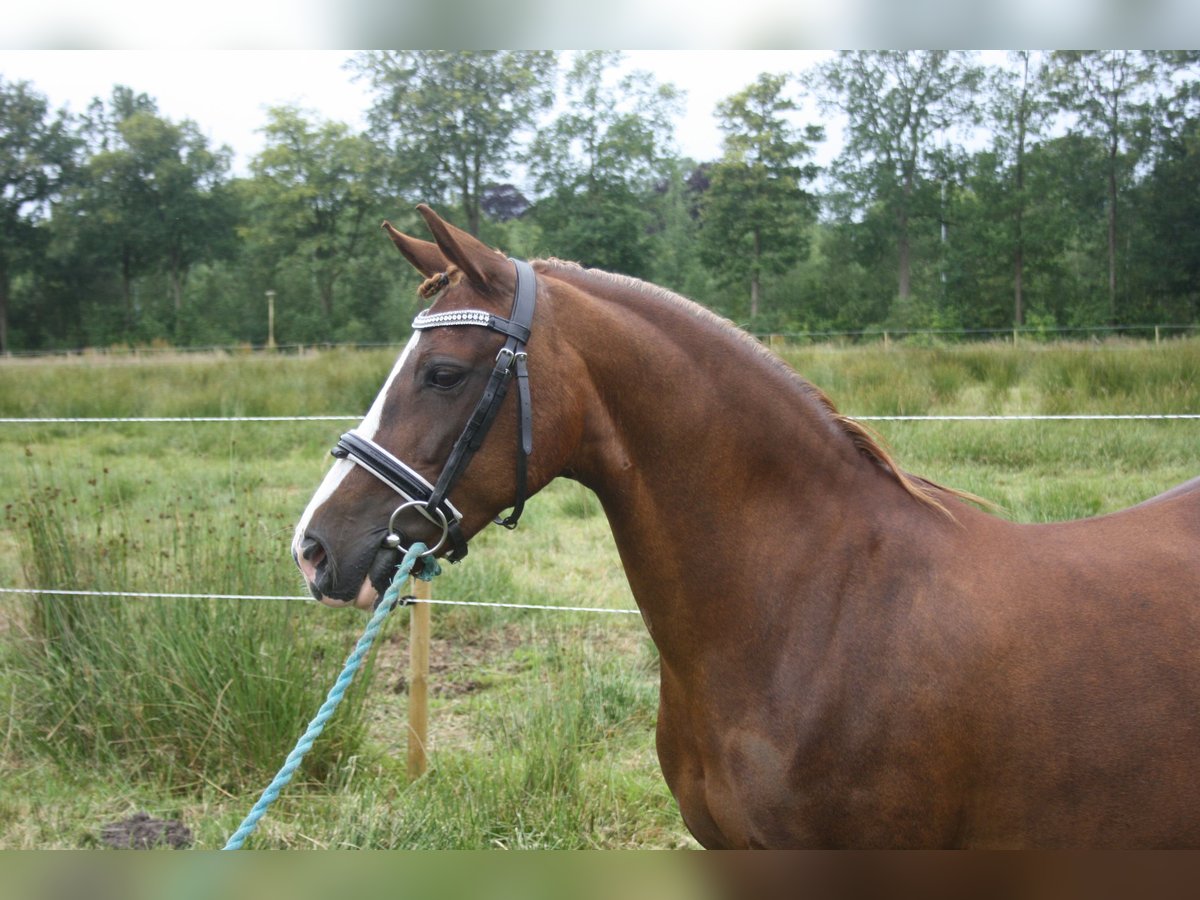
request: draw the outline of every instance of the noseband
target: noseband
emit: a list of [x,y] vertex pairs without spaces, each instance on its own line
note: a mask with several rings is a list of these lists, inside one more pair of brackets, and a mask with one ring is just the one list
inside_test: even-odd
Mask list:
[[414,330],[470,326],[483,327],[507,336],[481,397],[449,455],[435,485],[378,444],[351,430],[342,436],[331,453],[338,458],[352,461],[373,475],[406,500],[391,515],[384,546],[403,551],[402,538],[395,526],[400,512],[413,507],[443,531],[440,539],[425,555],[433,554],[449,540],[448,560],[455,563],[467,555],[467,543],[461,529],[462,515],[448,500],[448,494],[487,435],[514,375],[518,385],[518,445],[514,507],[507,517],[495,519],[496,523],[514,529],[523,511],[527,490],[527,460],[532,451],[532,418],[528,379],[526,345],[530,336],[536,297],[536,277],[529,263],[511,258],[516,271],[516,285],[509,319],[480,310],[458,310],[436,313],[424,309],[412,322]]

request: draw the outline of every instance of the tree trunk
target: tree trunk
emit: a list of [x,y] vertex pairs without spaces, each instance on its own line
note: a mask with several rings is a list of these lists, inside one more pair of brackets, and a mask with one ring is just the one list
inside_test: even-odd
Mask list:
[[[460,194],[463,210],[467,218],[466,229],[472,236],[478,237],[480,225],[480,212],[477,186],[479,174],[479,159],[475,158],[473,168],[473,172],[468,170],[468,162],[465,158],[462,164],[461,177],[459,183]],[[474,180],[476,189],[472,197],[472,184]]]
[[1023,240],[1023,215],[1025,202],[1024,189],[1024,158],[1027,123],[1028,83],[1028,73],[1029,61],[1027,51],[1024,60],[1024,79],[1017,111],[1017,139],[1015,165],[1015,187],[1016,203],[1014,214],[1014,327],[1019,329],[1024,323],[1023,282],[1024,247]]
[[761,236],[759,231],[756,227],[753,231],[753,257],[751,269],[751,288],[750,317],[752,321],[758,317],[760,302],[760,267],[759,262],[761,255]]
[[467,214],[467,226],[469,233],[478,238],[480,227],[480,211],[478,203],[473,201],[468,197],[464,197],[464,202]]
[[332,301],[334,290],[334,277],[324,278],[318,277],[316,280],[323,313],[327,320],[332,319]]
[[9,278],[7,268],[0,264],[0,355],[7,356],[9,352],[8,335]]
[[122,256],[121,271],[126,335],[131,337],[134,325],[134,315],[132,291],[132,261],[130,249],[126,245],[123,249]]
[[1108,210],[1107,223],[1108,279],[1108,324],[1116,325],[1116,300],[1117,278],[1116,260],[1117,248],[1117,168],[1120,139],[1120,100],[1124,79],[1120,64],[1126,57],[1113,54],[1110,58],[1111,96],[1108,102],[1108,157],[1107,190]]
[[898,296],[901,302],[908,300],[911,292],[911,269],[909,227],[909,212],[914,189],[916,158],[916,143],[914,138],[912,145],[912,160],[905,167],[903,190],[897,218],[898,238]]
[[1116,263],[1117,245],[1117,208],[1116,149],[1114,144],[1110,153],[1108,180],[1108,233],[1107,237],[1108,251],[1108,316],[1110,325],[1117,325],[1116,316],[1117,269]]
[[1015,253],[1014,294],[1014,327],[1020,328],[1024,323],[1023,290],[1023,247],[1020,236],[1021,226],[1020,216],[1018,212],[1017,225],[1018,238]]
[[468,206],[468,222],[472,235],[478,237],[481,224],[481,211],[480,207],[482,190],[481,177],[482,160],[477,155],[473,161],[473,167],[471,183],[471,195]]
[[1024,132],[1022,127],[1019,141],[1016,168],[1016,206],[1014,214],[1014,327],[1021,327],[1024,323],[1023,282],[1024,249],[1023,236],[1024,179],[1023,168],[1023,152]]
[[180,339],[180,321],[182,306],[182,296],[184,276],[177,258],[172,254],[168,268],[168,280],[174,313],[174,330],[176,339]]

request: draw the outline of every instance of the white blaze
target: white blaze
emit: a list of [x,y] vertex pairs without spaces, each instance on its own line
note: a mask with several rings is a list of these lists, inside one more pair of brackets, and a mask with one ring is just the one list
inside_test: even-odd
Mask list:
[[[354,463],[347,459],[337,459],[332,466],[309,503],[296,529],[292,544],[292,553],[298,557],[300,544],[311,520],[317,509],[321,506],[332,496],[348,473],[353,469]],[[418,342],[421,332],[416,330],[401,353],[383,386],[363,420],[355,430],[361,436],[369,440],[374,440],[380,427],[383,409],[387,395],[395,379]]]

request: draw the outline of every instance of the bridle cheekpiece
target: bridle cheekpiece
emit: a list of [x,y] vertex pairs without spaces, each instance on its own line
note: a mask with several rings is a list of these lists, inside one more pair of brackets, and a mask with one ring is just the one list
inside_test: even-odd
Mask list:
[[514,376],[518,386],[518,442],[515,501],[511,512],[495,523],[514,529],[523,511],[527,492],[527,462],[532,450],[532,420],[526,347],[530,335],[536,300],[536,277],[529,263],[510,258],[517,275],[511,312],[508,318],[473,309],[433,313],[427,309],[417,314],[411,326],[418,331],[442,327],[483,327],[507,336],[482,394],[434,484],[372,440],[352,431],[343,434],[331,452],[336,458],[347,459],[365,469],[406,500],[391,515],[384,546],[404,552],[403,539],[395,524],[401,512],[413,507],[443,531],[441,537],[424,555],[432,555],[449,541],[448,560],[455,563],[467,555],[467,542],[461,530],[462,514],[448,499],[448,494],[487,435]]

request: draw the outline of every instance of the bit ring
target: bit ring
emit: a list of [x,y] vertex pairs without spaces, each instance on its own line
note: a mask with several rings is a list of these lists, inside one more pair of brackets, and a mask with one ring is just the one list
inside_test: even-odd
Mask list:
[[[402,536],[395,526],[397,516],[408,508],[420,507],[419,512],[436,525],[440,525],[443,533],[435,544],[420,554],[418,558],[423,558],[431,556],[439,550],[447,540],[449,529],[449,524],[445,515],[439,507],[430,508],[426,502],[421,500],[412,500],[402,504],[395,509],[389,518],[388,527],[388,533],[384,539],[384,545],[392,549],[398,549],[406,553],[408,548],[402,546]],[[436,514],[440,522],[435,520],[431,514]]]

